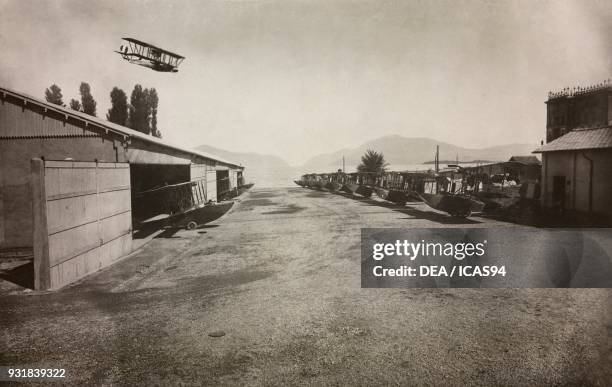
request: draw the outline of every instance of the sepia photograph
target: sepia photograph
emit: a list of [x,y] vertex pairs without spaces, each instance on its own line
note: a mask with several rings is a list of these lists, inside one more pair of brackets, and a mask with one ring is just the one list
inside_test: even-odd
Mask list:
[[0,383],[9,385],[140,386],[414,386],[610,386],[612,380],[612,2],[603,0],[0,0]]

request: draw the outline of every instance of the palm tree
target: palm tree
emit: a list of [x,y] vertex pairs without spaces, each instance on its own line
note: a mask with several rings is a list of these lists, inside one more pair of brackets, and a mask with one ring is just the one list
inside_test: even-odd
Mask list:
[[356,168],[360,172],[373,172],[377,173],[384,172],[388,164],[385,160],[382,152],[379,153],[375,151],[368,149],[361,159],[361,164]]

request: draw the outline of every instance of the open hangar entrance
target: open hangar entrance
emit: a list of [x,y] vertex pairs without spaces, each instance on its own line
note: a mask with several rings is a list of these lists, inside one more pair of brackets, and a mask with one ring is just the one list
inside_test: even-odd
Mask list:
[[230,179],[229,170],[216,170],[216,187],[217,195],[220,200],[224,199],[230,191]]
[[132,214],[134,227],[135,231],[143,221],[164,213],[163,207],[155,201],[155,196],[143,194],[143,192],[170,185],[189,182],[191,177],[190,170],[190,165],[162,164],[130,164],[130,171]]

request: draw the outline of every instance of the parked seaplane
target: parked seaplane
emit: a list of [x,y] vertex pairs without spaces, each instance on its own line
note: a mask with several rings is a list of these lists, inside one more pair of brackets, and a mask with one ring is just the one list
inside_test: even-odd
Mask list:
[[[157,187],[140,192],[135,195],[136,205],[134,209],[135,222],[141,225],[154,224],[164,224],[171,227],[193,229],[200,225],[215,220],[227,212],[235,202],[231,200],[216,202],[207,199],[207,195],[201,186],[196,181],[191,181]],[[144,215],[148,219],[139,219]],[[141,217],[135,214],[140,213]]]
[[178,67],[185,58],[182,56],[141,41],[131,38],[121,38],[127,42],[127,44],[120,47],[119,51],[114,51],[117,53],[130,63],[137,64],[161,72],[178,72]]

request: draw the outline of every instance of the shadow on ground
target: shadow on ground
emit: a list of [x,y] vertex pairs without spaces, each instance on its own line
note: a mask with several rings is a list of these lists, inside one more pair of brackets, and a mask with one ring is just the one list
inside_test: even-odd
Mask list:
[[409,202],[404,206],[388,202],[378,201],[370,198],[362,197],[342,192],[336,192],[340,195],[360,202],[369,205],[382,207],[411,216],[413,218],[424,219],[442,224],[451,224],[455,225],[460,224],[476,224],[483,223],[472,218],[466,218],[454,217],[444,214],[432,211],[423,211],[410,206],[411,203],[417,204],[422,202]]
[[279,207],[279,209],[265,212],[262,212],[262,215],[281,214],[291,214],[296,213],[305,209],[306,209],[306,207],[302,207],[294,204],[290,204],[285,206]]
[[34,268],[33,263],[34,262],[30,261],[8,269],[0,271],[0,279],[2,279],[26,288],[34,289]]

